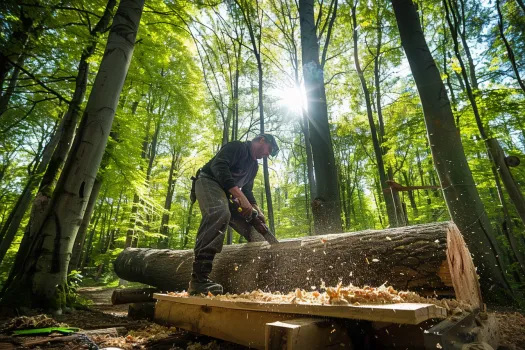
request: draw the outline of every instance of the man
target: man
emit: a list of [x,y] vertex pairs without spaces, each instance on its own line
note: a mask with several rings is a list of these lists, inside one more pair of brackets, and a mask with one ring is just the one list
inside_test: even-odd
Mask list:
[[[255,231],[250,223],[245,219],[252,215],[253,208],[258,211],[260,218],[264,218],[252,192],[254,179],[258,170],[258,159],[270,156],[275,157],[279,149],[274,137],[269,134],[262,134],[247,142],[235,141],[226,144],[220,150],[200,171],[194,184],[195,188],[195,196],[198,201],[202,216],[202,220],[198,231],[194,250],[195,258],[193,265],[193,271],[188,291],[190,295],[206,294],[209,292],[215,295],[223,293],[223,286],[209,279],[215,255],[221,252],[226,231],[229,225],[250,242],[263,241],[262,235]],[[229,207],[229,199],[230,195],[237,199],[242,211],[240,215],[231,213]]]

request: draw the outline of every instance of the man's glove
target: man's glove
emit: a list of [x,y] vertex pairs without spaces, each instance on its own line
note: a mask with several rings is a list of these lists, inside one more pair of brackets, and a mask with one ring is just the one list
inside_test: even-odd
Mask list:
[[243,218],[248,219],[250,218],[254,209],[246,198],[247,197],[244,197],[244,201],[239,198],[235,197],[231,194],[229,199],[233,206],[231,206],[231,210],[235,211],[240,214]]

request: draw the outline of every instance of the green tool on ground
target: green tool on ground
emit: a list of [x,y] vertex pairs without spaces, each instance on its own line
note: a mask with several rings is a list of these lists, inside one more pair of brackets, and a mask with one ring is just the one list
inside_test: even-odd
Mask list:
[[60,333],[66,335],[72,334],[77,332],[80,331],[80,328],[68,327],[46,327],[48,328],[26,329],[12,331],[14,335],[48,335],[55,332]]

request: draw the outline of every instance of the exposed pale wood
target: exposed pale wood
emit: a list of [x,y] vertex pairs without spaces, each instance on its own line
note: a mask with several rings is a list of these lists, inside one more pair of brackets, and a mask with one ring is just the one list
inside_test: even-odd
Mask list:
[[154,300],[152,297],[153,293],[160,291],[155,288],[127,288],[125,289],[115,289],[112,294],[111,300],[113,305],[132,303],[149,302],[153,302]]
[[232,342],[256,349],[265,349],[265,327],[267,323],[278,321],[282,321],[297,318],[297,315],[234,309],[228,309],[201,305],[176,303],[165,300],[159,300],[156,305],[155,312],[155,322],[162,324],[167,324],[193,332]]
[[418,324],[429,319],[446,317],[446,310],[433,304],[422,304],[408,303],[377,305],[344,306],[326,305],[294,304],[269,303],[263,302],[231,301],[227,301],[197,297],[178,297],[162,294],[155,293],[153,297],[159,300],[166,301],[174,303],[178,305],[199,305],[207,307],[213,307],[231,309],[257,311],[263,311],[273,313],[310,315],[311,316],[331,317],[362,320],[388,322],[403,324]]
[[480,287],[476,270],[467,247],[462,236],[455,225],[451,228],[447,237],[447,244],[448,248],[447,253],[447,258],[449,270],[457,299],[469,302],[473,306],[477,308],[482,308],[483,306]]
[[351,341],[344,326],[333,320],[314,318],[303,318],[286,321],[278,321],[266,324],[265,336],[266,340],[265,345],[265,350],[287,350],[318,349],[325,349],[338,348],[353,349]]
[[[319,286],[323,280],[328,285],[336,285],[341,279],[344,284],[379,286],[385,282],[399,290],[410,290],[426,295],[455,296],[474,305],[483,305],[479,293],[463,293],[455,287],[470,283],[468,290],[475,290],[479,287],[471,257],[456,226],[449,222],[444,222],[375,231],[368,231],[320,236],[289,240],[271,246],[265,242],[226,246],[216,257],[211,278],[223,285],[226,292],[239,293],[254,290],[289,292],[297,288],[309,290],[312,285]],[[115,272],[123,279],[145,283],[166,291],[181,291],[187,289],[192,267],[193,250],[181,251],[131,248],[121,252],[115,263]],[[468,269],[458,269],[455,264],[460,260]],[[463,244],[458,249],[451,244]],[[453,262],[454,274],[450,271]]]

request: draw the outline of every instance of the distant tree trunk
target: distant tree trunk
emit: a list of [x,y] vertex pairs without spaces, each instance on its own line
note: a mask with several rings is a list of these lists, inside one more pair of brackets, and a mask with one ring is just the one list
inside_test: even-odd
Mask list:
[[[140,199],[139,194],[135,193],[133,198],[133,202],[129,220],[130,220],[129,227],[127,231],[125,243],[125,248],[130,247],[136,247],[137,245],[138,239],[135,234],[135,227],[137,219],[138,212]],[[147,121],[146,132],[142,145],[141,159],[146,159],[147,152],[149,141],[149,137],[151,121],[151,116],[149,116]],[[131,114],[135,116],[140,101],[135,101],[132,105]],[[139,168],[143,172],[143,167],[142,162]]]
[[307,113],[303,108],[302,113],[301,122],[301,126],[303,133],[305,142],[306,158],[306,163],[308,176],[309,190],[310,198],[313,199],[317,197],[316,192],[316,182],[314,172],[314,168],[312,150],[310,139],[310,133],[308,121]]
[[234,141],[238,139],[238,128],[239,106],[239,102],[238,104],[239,96],[239,87],[240,69],[239,64],[240,66],[240,57],[243,45],[239,44],[236,59],[235,76],[234,80],[233,93],[233,115],[232,130],[231,141]]
[[[263,89],[263,75],[261,54],[260,50],[261,42],[261,36],[255,33],[252,17],[254,9],[252,7],[251,3],[247,3],[241,4],[240,0],[234,0],[241,11],[248,30],[253,53],[256,59],[258,75],[258,96],[259,118],[260,126],[259,131],[262,135],[265,131]],[[266,190],[267,207],[266,214],[271,231],[275,233],[274,217],[272,201],[272,197],[270,183],[267,158],[263,158],[263,169],[265,192]],[[256,14],[258,21],[259,19],[259,9],[257,4]],[[259,21],[259,30],[262,31],[262,23]]]
[[[503,160],[500,164],[496,164],[496,160],[504,158],[497,156],[499,144],[494,138],[489,141],[489,136],[483,124],[477,103],[476,97],[478,89],[478,85],[470,51],[463,32],[459,31],[460,37],[469,62],[469,69],[472,85],[471,87],[459,49],[458,37],[457,33],[459,24],[452,6],[449,8],[446,0],[444,0],[447,21],[449,25],[454,43],[454,49],[460,65],[462,69],[462,74],[466,89],[474,114],[475,118],[481,137],[485,144],[491,165],[501,170],[507,168]],[[525,224],[525,200],[521,194],[515,182],[512,177],[502,176],[502,180],[506,189],[524,224]],[[465,19],[463,15],[463,23]]]
[[35,170],[32,174],[29,174],[29,179],[24,189],[3,226],[0,232],[1,243],[0,244],[0,263],[4,258],[6,253],[13,241],[20,226],[20,224],[31,202],[33,196],[33,192],[40,182],[41,175],[45,170],[49,162],[60,137],[60,127],[59,125],[51,138],[44,148],[41,155],[36,156],[41,160],[35,159],[38,164]]
[[77,270],[80,266],[81,258],[87,231],[92,214],[102,185],[102,181],[97,178],[94,183],[86,209],[83,217],[82,222],[79,228],[72,251],[72,255],[69,266],[68,271]]
[[28,259],[23,263],[22,272],[14,278],[6,290],[1,301],[3,305],[36,307],[60,311],[67,303],[67,272],[74,241],[85,211],[110,132],[118,101],[131,59],[144,2],[140,0],[121,0],[108,39],[108,43],[79,128],[79,132],[50,202],[45,211],[34,221],[39,224],[32,228],[34,234]]
[[312,148],[316,186],[316,198],[312,198],[312,212],[314,216],[314,226],[316,234],[336,233],[342,231],[340,208],[339,188],[335,159],[328,120],[328,115],[323,71],[319,59],[319,47],[314,16],[314,0],[299,0],[299,7],[303,71],[304,81],[308,104],[308,116],[310,127],[310,141]]
[[[371,133],[372,141],[379,179],[381,191],[380,195],[384,197],[385,201],[388,219],[391,228],[392,227],[405,226],[403,218],[404,217],[396,215],[396,208],[394,204],[392,193],[391,193],[386,181],[387,179],[385,172],[385,168],[383,160],[383,153],[378,138],[378,133],[375,124],[372,108],[372,104],[369,90],[360,63],[358,52],[358,30],[356,18],[356,9],[358,1],[356,0],[351,9],[353,36],[353,47],[355,68],[359,78],[364,95],[369,125]],[[376,89],[380,87],[377,85]]]
[[21,56],[17,62],[17,66],[14,68],[10,78],[8,86],[5,92],[0,95],[0,116],[7,110],[10,100],[13,94],[17,84],[20,71],[20,68],[23,64],[23,59]]
[[[10,61],[17,62],[25,49],[31,35],[35,29],[35,16],[28,14],[25,8],[25,4],[20,4],[20,17],[19,15],[20,24],[16,28],[0,51],[0,93],[3,88],[4,82],[11,67]],[[33,3],[38,4],[38,1],[30,1]]]
[[[103,212],[102,210],[98,210],[98,213],[94,220],[90,233],[88,237],[85,253],[83,254],[81,262],[81,266],[80,267],[83,271],[88,264],[90,260],[92,249],[93,251],[93,241],[99,221],[101,217]],[[104,203],[103,202],[99,204],[99,208],[97,209],[102,209]],[[89,221],[88,223],[88,228],[89,226]]]
[[[412,190],[408,191],[407,190],[407,195],[408,195],[412,210],[413,210],[414,216],[417,218],[419,216],[418,209],[414,194]],[[411,184],[408,173],[405,171],[402,172],[405,183],[405,186],[411,186]]]
[[507,58],[510,62],[518,83],[525,94],[525,84],[521,78],[515,58],[514,52],[507,39],[506,39],[504,31],[503,18],[500,6],[500,0],[496,0],[497,9],[498,15],[498,27],[501,39],[503,40],[507,53]]
[[178,163],[179,154],[174,147],[172,150],[172,156],[169,174],[168,179],[166,196],[164,206],[164,212],[162,216],[161,227],[161,232],[164,237],[160,238],[159,248],[168,248],[169,244],[169,224],[170,212],[172,203],[176,180],[174,177],[175,170]]
[[411,68],[418,90],[422,104],[432,153],[450,215],[463,234],[475,261],[481,280],[481,284],[485,299],[502,303],[509,302],[508,295],[512,295],[511,288],[494,253],[495,249],[491,244],[492,228],[480,198],[463,150],[460,136],[456,131],[454,119],[446,91],[439,72],[425,40],[420,25],[418,13],[412,0],[392,0],[394,10],[403,46]]
[[186,225],[184,231],[184,235],[181,241],[181,249],[186,249],[188,244],[189,236],[189,232],[191,227],[191,223],[193,215],[193,211],[194,203],[196,202],[190,202],[187,218],[186,221]]

